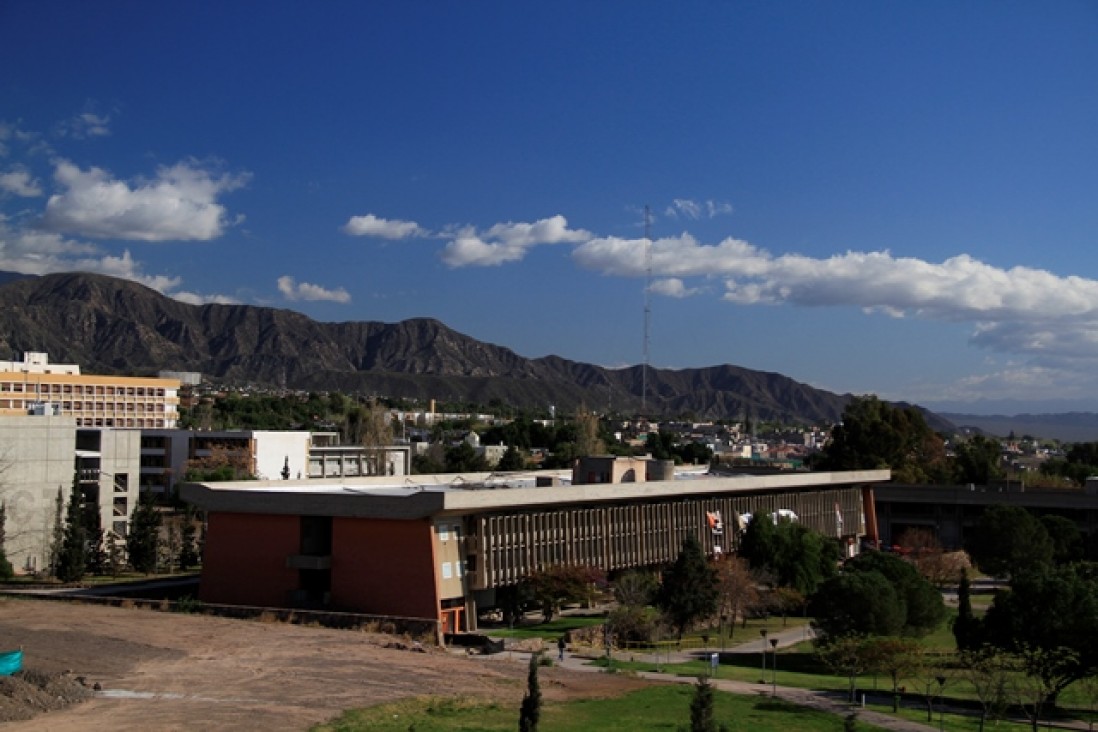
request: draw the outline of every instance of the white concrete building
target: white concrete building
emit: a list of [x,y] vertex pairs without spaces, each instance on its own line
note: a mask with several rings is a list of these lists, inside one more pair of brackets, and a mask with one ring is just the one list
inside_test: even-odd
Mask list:
[[71,495],[74,478],[79,480],[82,495],[89,518],[96,516],[104,532],[112,531],[120,538],[125,536],[138,497],[139,451],[139,433],[135,430],[80,428],[72,415],[0,417],[0,498],[6,509],[5,548],[9,560],[18,572],[48,571],[50,545],[56,514],[58,491],[66,504]]

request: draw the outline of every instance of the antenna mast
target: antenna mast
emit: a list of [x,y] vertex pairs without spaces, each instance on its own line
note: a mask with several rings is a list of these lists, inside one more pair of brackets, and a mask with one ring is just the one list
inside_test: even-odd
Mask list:
[[651,314],[650,301],[651,280],[652,276],[650,224],[650,212],[649,205],[644,206],[644,254],[646,277],[644,292],[644,323],[643,346],[642,383],[642,414],[647,416],[646,400],[647,392],[647,377],[649,366],[650,327]]

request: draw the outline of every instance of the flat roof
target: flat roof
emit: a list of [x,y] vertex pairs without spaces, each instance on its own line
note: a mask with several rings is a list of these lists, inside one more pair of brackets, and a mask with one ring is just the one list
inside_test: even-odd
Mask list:
[[407,519],[425,518],[437,514],[458,514],[547,507],[562,504],[592,504],[777,491],[820,490],[886,482],[892,477],[889,470],[789,473],[769,475],[703,476],[682,480],[571,485],[562,483],[539,487],[534,484],[539,477],[570,479],[571,471],[545,471],[510,473],[486,473],[359,478],[336,480],[256,481],[189,483],[181,485],[181,498],[212,512],[314,515]]

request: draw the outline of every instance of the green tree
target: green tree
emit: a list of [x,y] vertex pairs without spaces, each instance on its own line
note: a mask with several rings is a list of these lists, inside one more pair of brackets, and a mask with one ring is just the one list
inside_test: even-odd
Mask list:
[[541,608],[545,622],[549,622],[564,604],[584,601],[591,597],[594,587],[606,580],[600,569],[588,566],[562,564],[549,567],[532,573],[524,582],[529,587],[529,591],[535,603]]
[[98,515],[97,513],[94,527],[86,529],[86,572],[98,576],[108,573],[108,562],[107,549],[103,530],[99,526]]
[[876,551],[871,551],[860,554],[848,562],[843,572],[878,572],[887,579],[895,591],[900,603],[903,620],[901,634],[917,636],[924,635],[941,625],[945,617],[945,606],[940,592],[917,572],[913,565],[894,555]]
[[528,670],[527,690],[522,700],[520,710],[519,728],[520,732],[536,732],[539,724],[542,698],[539,685],[538,672],[540,657],[540,653],[533,653],[530,658]]
[[1062,565],[1081,560],[1084,554],[1084,541],[1078,523],[1065,517],[1051,514],[1047,514],[1040,517],[1040,522],[1045,529],[1051,541],[1053,550],[1052,560],[1055,565]]
[[501,457],[496,467],[501,471],[517,471],[522,470],[526,467],[525,460],[521,451],[513,445],[510,445]]
[[57,577],[64,582],[73,582],[82,578],[86,570],[87,533],[84,524],[84,510],[82,496],[79,485],[79,477],[75,474],[72,489],[66,509],[66,520],[57,567]]
[[696,537],[691,534],[684,539],[680,552],[675,562],[664,570],[661,577],[661,584],[655,602],[676,629],[680,640],[685,629],[695,622],[713,615],[717,609],[718,591],[715,573],[707,561]]
[[900,408],[879,400],[875,395],[854,397],[844,410],[841,422],[832,429],[830,442],[818,455],[815,466],[827,470],[891,469],[893,480],[904,483],[940,483],[951,478],[943,440],[928,427],[922,413],[914,407]]
[[473,446],[462,440],[459,444],[446,450],[445,457],[446,472],[453,473],[483,472],[488,470],[488,465],[483,455],[478,454]]
[[991,481],[1002,477],[1004,472],[1001,466],[1002,449],[998,441],[979,435],[975,435],[968,439],[954,444],[954,457],[955,479],[960,484],[988,485]]
[[1050,565],[1053,557],[1053,543],[1041,522],[1025,509],[1017,506],[993,505],[986,508],[976,526],[968,546],[969,554],[980,569],[990,575],[1001,578],[1010,577]]
[[714,714],[714,691],[706,676],[699,676],[694,687],[694,693],[691,703],[691,721],[690,728],[691,732],[717,732],[718,728]]
[[187,505],[184,511],[180,533],[180,545],[178,559],[179,569],[185,571],[197,565],[200,559],[196,545],[196,513],[193,505]]
[[837,675],[845,676],[849,682],[849,701],[855,704],[857,678],[870,669],[873,659],[870,646],[865,637],[858,635],[833,635],[817,640],[816,657]]
[[777,544],[778,540],[776,527],[770,517],[763,513],[757,512],[750,519],[740,539],[738,552],[740,556],[747,560],[752,570],[759,571],[772,569],[774,558],[777,553]]
[[963,651],[960,655],[959,660],[960,675],[969,683],[980,706],[979,731],[983,732],[987,720],[1000,716],[1006,709],[1009,702],[1009,690],[1011,679],[1018,674],[1017,666],[1012,657],[990,646],[985,646],[981,648]]
[[[805,596],[813,594],[822,580],[835,574],[835,566],[831,550],[823,536],[802,525],[787,521],[781,521],[775,528],[774,554],[771,563],[778,585],[793,589]],[[831,561],[825,561],[826,556]]]
[[919,667],[920,660],[918,643],[907,639],[890,637],[873,639],[868,642],[869,667],[872,671],[886,675],[890,679],[893,702],[893,713],[898,713],[900,697],[899,692],[900,682]]
[[[1049,688],[1053,699],[1067,684],[1098,671],[1098,635],[1093,630],[1098,627],[1098,569],[1093,565],[1081,563],[1053,569],[1045,568],[1014,577],[1009,591],[998,592],[982,622],[982,631],[987,642],[1004,651],[1018,655],[1031,654],[1027,666],[1038,674]],[[1032,655],[1037,650],[1044,651],[1044,655]]]
[[54,505],[52,528],[49,549],[49,567],[51,576],[58,577],[58,566],[65,533],[65,505],[63,489],[59,486]]
[[137,571],[149,574],[156,571],[161,518],[150,497],[146,496],[140,500],[131,517],[130,528],[126,542],[130,565]]
[[624,572],[612,583],[612,590],[615,599],[620,605],[642,607],[653,602],[659,584],[657,576],[650,571],[636,569]]
[[844,572],[823,582],[809,603],[809,612],[814,618],[813,625],[825,639],[844,637],[875,635],[899,635],[904,626],[905,610],[903,603],[896,590],[885,576],[876,571]]

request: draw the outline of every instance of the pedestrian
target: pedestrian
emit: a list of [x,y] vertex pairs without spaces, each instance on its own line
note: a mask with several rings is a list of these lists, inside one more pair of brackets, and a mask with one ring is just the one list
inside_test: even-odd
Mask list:
[[557,648],[558,646],[558,659],[560,662],[564,662],[564,657],[566,645],[565,637],[561,636],[558,641]]

